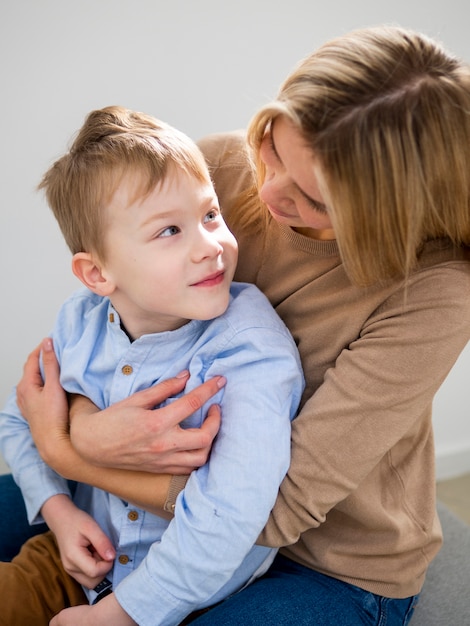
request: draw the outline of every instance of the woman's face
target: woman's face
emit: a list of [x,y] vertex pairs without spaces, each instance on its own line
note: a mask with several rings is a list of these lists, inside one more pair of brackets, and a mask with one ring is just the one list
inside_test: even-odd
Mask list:
[[260,196],[275,220],[316,239],[331,239],[335,238],[328,212],[319,191],[315,169],[319,166],[311,151],[306,145],[298,130],[287,118],[280,116],[273,121],[261,144],[260,156],[266,168],[266,175],[260,191]]

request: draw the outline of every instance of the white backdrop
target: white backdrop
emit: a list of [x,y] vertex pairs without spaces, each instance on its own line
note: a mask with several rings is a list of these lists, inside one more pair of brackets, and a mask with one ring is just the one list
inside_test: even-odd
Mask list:
[[[34,191],[44,170],[65,150],[70,138],[90,110],[115,103],[148,112],[173,124],[196,139],[210,132],[243,127],[257,108],[275,94],[280,83],[299,59],[329,38],[356,28],[385,22],[415,28],[440,39],[458,55],[470,60],[470,42],[467,16],[462,14],[462,0],[430,1],[424,4],[401,0],[385,2],[378,0],[338,0],[332,3],[309,0],[119,0],[2,0],[0,8],[0,57],[1,79],[0,120],[0,187],[3,205],[0,212],[0,273],[2,300],[0,311],[1,354],[0,365],[0,405],[20,375],[25,356],[51,328],[59,304],[78,284],[70,272],[70,255],[41,195]],[[438,473],[441,478],[470,470],[470,435],[469,412],[470,352],[468,347],[436,398],[435,415]]]

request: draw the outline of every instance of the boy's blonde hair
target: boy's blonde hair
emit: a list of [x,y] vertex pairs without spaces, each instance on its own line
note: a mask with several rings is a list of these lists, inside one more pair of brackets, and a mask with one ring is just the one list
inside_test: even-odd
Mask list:
[[135,197],[145,196],[163,181],[172,167],[181,169],[203,182],[211,181],[204,158],[194,142],[181,132],[149,115],[116,106],[112,106],[89,113],[68,152],[54,163],[44,176],[38,188],[45,190],[47,200],[58,222],[67,244],[72,252],[93,252],[105,259],[105,245],[106,209],[123,176],[130,174],[136,178]]
[[262,184],[264,171],[259,155],[260,144],[271,122],[280,114],[293,122],[320,163],[322,189],[346,270],[354,282],[364,285],[392,277],[406,277],[415,268],[421,245],[427,240],[446,236],[458,244],[470,245],[470,68],[447,53],[435,42],[420,34],[394,27],[377,27],[357,31],[328,43],[302,61],[283,84],[275,101],[267,105],[252,119],[248,134]]

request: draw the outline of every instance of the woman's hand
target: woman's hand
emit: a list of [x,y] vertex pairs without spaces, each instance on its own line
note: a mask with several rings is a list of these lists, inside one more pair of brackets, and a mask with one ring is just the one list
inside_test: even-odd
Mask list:
[[[152,408],[171,396],[178,394],[184,389],[188,375],[186,371],[178,376],[159,383],[101,411],[83,399],[78,398],[72,412],[71,436],[73,445],[83,458],[98,466],[147,471],[157,473],[186,474],[205,463],[220,425],[220,409],[215,404],[210,408],[206,419],[200,429],[182,429],[179,424],[212,397],[226,382],[223,377],[215,377],[169,405],[159,409]],[[19,407],[30,424],[33,436],[40,452],[48,463],[53,464],[54,455],[60,453],[64,441],[69,439],[68,423],[69,409],[66,395],[59,383],[59,368],[52,345],[52,340],[48,338],[28,357],[22,378],[17,389]],[[45,383],[39,371],[39,355],[42,346]]]
[[79,397],[72,399],[71,439],[74,446],[81,456],[90,462],[100,466],[160,473],[187,474],[207,461],[213,440],[218,431],[220,423],[219,406],[212,406],[201,428],[181,429],[180,422],[197,410],[225,384],[225,379],[217,376],[181,398],[162,408],[152,409],[158,404],[183,390],[187,380],[187,372],[178,377],[166,380],[148,389],[140,391],[98,413],[92,411],[86,399]]
[[69,435],[68,416],[69,411],[67,397],[59,382],[59,367],[53,351],[51,339],[44,339],[42,346],[48,384],[44,384],[39,367],[39,361],[41,346],[37,347],[29,356],[24,367],[23,376],[17,387],[17,399],[18,405],[24,417],[28,420],[32,435],[39,452],[45,462],[54,467],[55,460],[61,460],[64,455],[66,456],[71,444]]

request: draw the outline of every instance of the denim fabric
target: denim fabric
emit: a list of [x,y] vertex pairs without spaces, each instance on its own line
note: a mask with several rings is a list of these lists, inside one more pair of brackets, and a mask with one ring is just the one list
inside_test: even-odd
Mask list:
[[4,513],[0,517],[0,561],[10,561],[19,551],[22,545],[31,537],[39,533],[44,532],[47,528],[46,524],[41,524],[30,526],[28,522],[23,498],[20,490],[14,481],[11,474],[0,475],[0,510]]
[[[4,513],[0,518],[0,561],[11,561],[18,553],[23,545],[29,538],[47,531],[49,527],[44,523],[30,525],[28,521],[23,497],[19,488],[14,481],[11,474],[0,475],[0,510]],[[68,486],[72,496],[75,492],[76,488],[76,483],[72,481],[68,481]]]
[[279,554],[268,572],[250,586],[191,622],[191,626],[268,626],[404,626],[408,624],[418,601],[418,596],[402,599],[393,599],[381,597],[354,586],[324,575],[296,563]]

